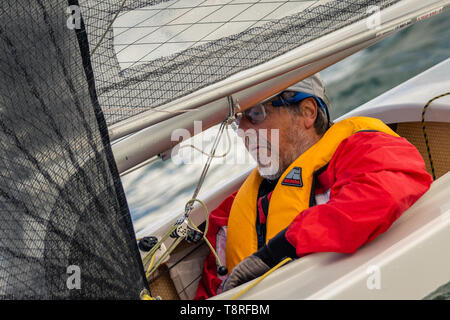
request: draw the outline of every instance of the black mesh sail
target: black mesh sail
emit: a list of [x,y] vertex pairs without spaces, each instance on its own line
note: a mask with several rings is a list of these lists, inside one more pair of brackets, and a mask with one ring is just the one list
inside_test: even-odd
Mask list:
[[7,299],[138,299],[141,290],[147,287],[127,205],[110,147],[105,119],[97,101],[94,79],[90,64],[87,36],[83,24],[69,23],[68,7],[78,3],[52,0],[2,0],[0,7],[0,298]]

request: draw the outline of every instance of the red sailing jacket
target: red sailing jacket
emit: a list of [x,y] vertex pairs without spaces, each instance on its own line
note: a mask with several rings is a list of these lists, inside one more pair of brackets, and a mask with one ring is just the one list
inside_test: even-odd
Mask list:
[[[429,189],[432,179],[426,171],[424,162],[418,150],[405,139],[391,136],[380,132],[361,132],[342,141],[328,165],[327,169],[319,175],[314,194],[321,194],[329,191],[329,198],[328,202],[311,207],[301,212],[288,227],[286,234],[287,241],[294,246],[299,257],[316,252],[330,252],[353,253],[362,245],[374,239],[389,228],[395,220]],[[206,299],[217,294],[217,289],[222,282],[218,277],[215,257],[211,252],[206,259],[195,299]],[[211,212],[209,220],[210,222],[207,236],[212,245],[216,248],[216,235],[222,226],[226,226],[233,201],[237,191],[226,198],[217,209]]]

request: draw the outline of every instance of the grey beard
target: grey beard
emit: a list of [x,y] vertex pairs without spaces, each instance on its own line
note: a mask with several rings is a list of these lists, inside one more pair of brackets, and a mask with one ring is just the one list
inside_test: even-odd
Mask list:
[[272,167],[262,167],[258,165],[257,169],[261,177],[268,180],[274,181],[280,178],[281,176],[286,170],[289,167],[290,163],[286,165],[287,164],[283,165],[281,164],[279,159],[277,159],[277,172],[272,172],[274,171]]
[[279,178],[282,174],[284,171],[280,166],[280,160],[277,155],[276,157],[272,156],[271,158],[270,156],[270,161],[269,165],[263,166],[261,166],[259,160],[257,168],[260,175],[262,177],[269,180],[275,180]]
[[260,168],[258,165],[258,171],[261,177],[262,177],[265,179],[273,181],[278,179],[282,174],[285,171],[280,169],[274,174],[270,174],[265,171],[264,168]]
[[261,168],[258,164],[258,171],[262,178],[273,181],[279,179],[281,176],[287,169],[291,164],[291,163],[295,161],[299,155],[296,154],[292,152],[288,157],[287,164],[285,163],[281,163],[280,159],[278,157],[277,162],[278,169],[277,172],[273,173],[274,170],[270,170],[270,167],[263,167]]

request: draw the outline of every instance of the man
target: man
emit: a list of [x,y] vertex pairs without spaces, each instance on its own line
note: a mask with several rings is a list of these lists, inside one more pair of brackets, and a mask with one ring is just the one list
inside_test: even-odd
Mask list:
[[[216,259],[212,252],[206,259],[202,276],[195,299],[205,299],[258,277],[265,273],[286,257],[295,259],[316,252],[332,252],[353,253],[362,245],[372,240],[382,233],[429,188],[432,178],[426,171],[424,162],[419,153],[411,144],[377,119],[361,117],[350,118],[331,125],[325,100],[325,89],[320,77],[316,74],[268,100],[245,111],[239,121],[239,128],[247,148],[257,161],[258,167],[250,175],[238,191],[226,198],[218,208],[211,212],[207,237],[218,253],[221,263],[226,264],[229,274],[225,276],[218,275]],[[250,132],[264,132],[268,134],[246,134]]]

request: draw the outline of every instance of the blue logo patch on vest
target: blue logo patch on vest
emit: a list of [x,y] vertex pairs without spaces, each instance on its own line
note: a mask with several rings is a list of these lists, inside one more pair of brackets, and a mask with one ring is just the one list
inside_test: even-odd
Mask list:
[[286,176],[282,182],[281,184],[283,185],[292,186],[301,187],[303,186],[301,174],[302,172],[302,168],[300,167],[294,167]]

